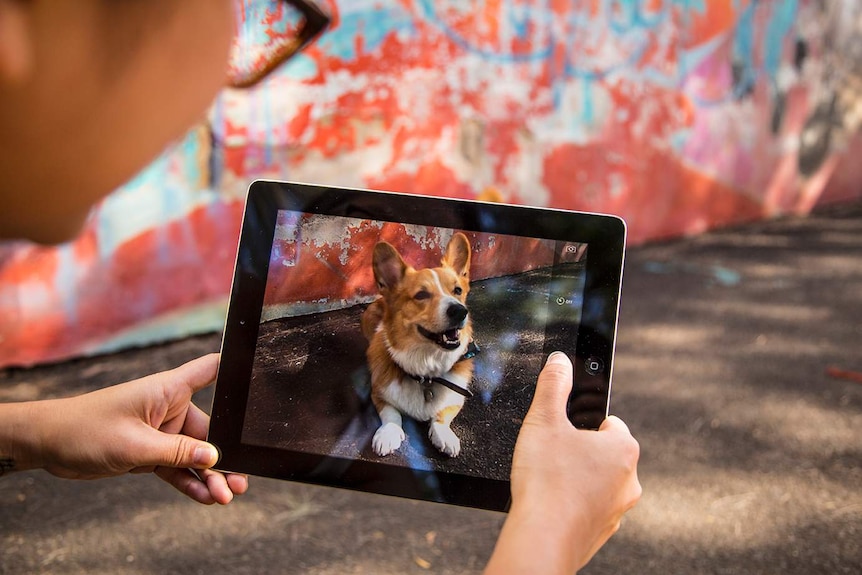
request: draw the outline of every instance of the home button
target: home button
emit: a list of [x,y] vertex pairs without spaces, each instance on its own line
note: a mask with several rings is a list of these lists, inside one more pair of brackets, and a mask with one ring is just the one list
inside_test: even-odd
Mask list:
[[585,370],[588,374],[593,376],[601,374],[604,370],[604,362],[599,358],[595,356],[591,356],[585,360]]

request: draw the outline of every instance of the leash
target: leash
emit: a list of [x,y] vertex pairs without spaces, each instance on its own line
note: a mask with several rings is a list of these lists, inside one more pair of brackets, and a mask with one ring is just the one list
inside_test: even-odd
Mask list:
[[[474,394],[469,389],[460,386],[442,377],[420,376],[404,372],[405,374],[419,383],[422,388],[424,396],[426,402],[430,402],[434,398],[433,389],[433,384],[439,384],[467,398],[473,397]],[[475,357],[481,350],[478,345],[471,341],[465,353],[458,361],[459,362]]]

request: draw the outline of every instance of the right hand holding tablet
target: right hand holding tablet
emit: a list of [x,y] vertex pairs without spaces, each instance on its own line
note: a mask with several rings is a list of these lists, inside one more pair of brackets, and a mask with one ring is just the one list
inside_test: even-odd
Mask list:
[[516,443],[511,479],[512,507],[486,573],[529,572],[569,573],[581,568],[618,529],[622,516],[640,499],[641,491],[636,468],[639,455],[639,445],[620,418],[609,416],[597,431],[579,430],[573,426],[566,416],[566,404],[572,388],[573,366],[565,354],[553,353],[538,377],[536,392]]

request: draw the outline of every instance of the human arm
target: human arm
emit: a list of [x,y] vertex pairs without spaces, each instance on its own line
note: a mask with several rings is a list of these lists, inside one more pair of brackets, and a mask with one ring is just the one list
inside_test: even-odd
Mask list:
[[485,573],[489,575],[516,573],[572,574],[585,565],[605,542],[618,530],[622,516],[640,499],[641,490],[636,471],[640,448],[624,423],[616,417],[607,417],[598,431],[580,430],[571,425],[566,415],[566,403],[572,387],[572,364],[564,354],[551,354],[539,377],[534,398],[516,443],[511,477],[512,505]]
[[175,369],[71,398],[7,404],[0,405],[0,457],[7,471],[42,468],[59,477],[85,479],[115,476],[129,472],[140,473],[152,472],[194,500],[205,504],[218,503],[225,504],[247,489],[247,477],[235,474],[223,474],[210,469],[218,459],[216,448],[205,441],[209,417],[191,402],[192,394],[214,382],[218,363],[218,354],[212,354],[185,364]]

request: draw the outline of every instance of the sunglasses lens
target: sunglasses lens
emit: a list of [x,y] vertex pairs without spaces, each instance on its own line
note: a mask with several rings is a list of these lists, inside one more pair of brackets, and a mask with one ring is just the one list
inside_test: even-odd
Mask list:
[[306,25],[306,20],[303,14],[289,3],[275,0],[234,0],[236,28],[229,63],[228,80],[231,85],[240,86],[253,84],[282,62],[291,57],[300,47],[300,38]]

